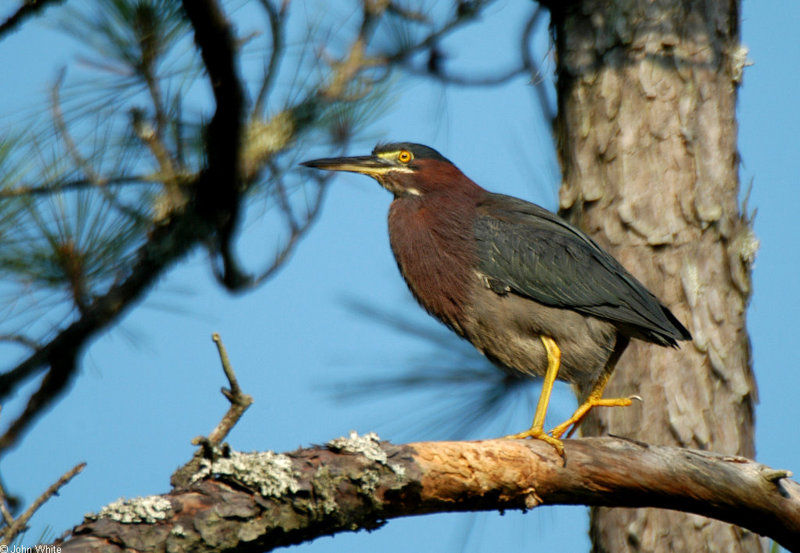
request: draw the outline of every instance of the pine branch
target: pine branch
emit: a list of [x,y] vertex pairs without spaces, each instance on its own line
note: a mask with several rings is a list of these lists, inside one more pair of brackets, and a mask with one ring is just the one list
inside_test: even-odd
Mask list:
[[[263,168],[289,149],[305,134],[320,127],[320,121],[332,106],[346,106],[363,97],[394,66],[474,19],[474,11],[461,12],[417,41],[395,50],[391,56],[374,56],[367,52],[380,19],[388,11],[409,21],[415,17],[387,4],[364,2],[361,26],[343,56],[329,68],[326,77],[295,103],[272,117],[266,131],[275,132],[252,160],[242,152],[245,133],[245,90],[239,74],[235,35],[219,3],[214,0],[183,1],[183,5],[214,92],[215,110],[205,131],[204,157],[207,163],[199,173],[191,173],[179,184],[189,197],[178,209],[168,210],[167,216],[142,222],[141,245],[114,277],[114,284],[93,293],[82,302],[75,318],[46,337],[19,338],[37,346],[21,362],[0,374],[0,401],[13,395],[24,381],[40,375],[39,388],[30,396],[21,414],[10,422],[0,437],[0,452],[16,444],[33,423],[65,392],[80,366],[81,355],[96,336],[116,323],[122,315],[142,300],[161,275],[199,245],[206,245],[223,267],[214,271],[228,290],[243,290],[266,281],[282,266],[318,216],[324,196],[324,181],[317,181],[317,191],[304,212],[297,217],[288,204],[282,208],[291,215],[290,236],[269,265],[260,274],[248,275],[239,268],[233,244],[240,216],[242,199]],[[51,191],[66,192],[94,189],[110,196],[110,188],[150,183],[151,175],[139,175],[102,177],[90,168],[88,158],[79,154],[68,134],[56,100],[56,122],[61,121],[60,138],[67,138],[68,159],[85,174],[57,179],[45,185],[29,182],[0,191],[0,198],[47,196]],[[344,145],[350,137],[345,130],[331,142]],[[284,3],[273,15],[285,17]],[[382,71],[378,77],[369,72],[378,68]],[[476,2],[476,9],[490,2]],[[19,333],[5,332],[6,339]],[[268,67],[275,66],[278,61],[270,61]],[[39,5],[53,3],[40,0]],[[268,91],[270,76],[265,82]]]
[[23,413],[14,420],[0,438],[0,451],[16,443],[26,430],[67,387],[78,367],[80,354],[94,336],[114,322],[142,296],[165,270],[203,241],[221,225],[232,228],[237,219],[240,190],[238,165],[241,137],[243,94],[235,69],[232,31],[215,1],[209,0],[205,2],[188,2],[187,12],[195,28],[196,36],[214,88],[217,107],[209,128],[208,164],[197,180],[195,201],[182,213],[174,215],[168,223],[154,229],[138,252],[137,261],[129,276],[85,309],[79,319],[61,331],[50,341],[14,368],[0,376],[0,398],[13,392],[20,381],[45,368],[48,370],[38,389],[29,399]]
[[14,31],[28,19],[37,15],[49,6],[64,2],[64,0],[23,0],[19,8],[4,21],[0,25],[0,40],[6,35]]
[[8,545],[12,543],[26,528],[29,521],[38,510],[42,506],[54,496],[58,494],[58,491],[68,483],[86,467],[86,463],[79,463],[60,477],[57,481],[52,484],[30,505],[26,511],[15,520],[9,520],[10,514],[7,509],[4,494],[0,497],[0,510],[2,510],[3,517],[7,525],[0,536],[0,548],[4,548],[8,551]]
[[520,509],[524,511],[545,505],[576,504],[622,507],[656,507],[687,511],[736,524],[772,538],[790,550],[800,550],[800,484],[788,479],[789,472],[774,470],[747,459],[673,447],[652,446],[616,438],[593,438],[565,441],[566,462],[541,441],[493,440],[478,442],[425,442],[397,445],[379,441],[374,434],[359,437],[355,433],[320,446],[297,450],[287,454],[230,452],[207,462],[190,485],[167,494],[112,504],[73,529],[72,535],[60,544],[64,553],[89,550],[104,551],[185,550],[200,552],[268,550],[344,531],[376,528],[395,517],[443,512]]

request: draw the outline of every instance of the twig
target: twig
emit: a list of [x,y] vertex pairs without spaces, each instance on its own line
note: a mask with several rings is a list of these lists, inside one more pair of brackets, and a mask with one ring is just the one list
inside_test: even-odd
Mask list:
[[413,10],[397,4],[396,2],[390,2],[387,8],[387,11],[401,18],[418,23],[429,23],[430,19],[422,12]]
[[222,367],[230,386],[229,390],[224,387],[220,390],[230,403],[230,407],[218,424],[207,437],[200,436],[193,439],[192,443],[201,447],[194,454],[191,460],[174,472],[169,480],[174,488],[182,488],[188,486],[199,469],[203,460],[209,457],[213,457],[218,447],[236,424],[253,401],[252,396],[243,393],[240,387],[226,350],[218,333],[212,333],[212,339],[217,346]]
[[419,69],[407,64],[404,68],[407,72],[415,75],[432,78],[443,82],[449,84],[466,87],[491,87],[504,84],[523,74],[527,71],[526,67],[522,66],[511,69],[499,74],[480,77],[470,77],[463,75],[448,74],[442,71],[431,71],[427,69]]
[[[24,513],[5,529],[0,540],[0,545],[9,545],[19,533],[25,530],[27,523],[39,508],[73,478],[85,468],[86,463],[80,463],[64,474],[33,502]],[[4,519],[7,514],[3,513]]]
[[311,227],[316,220],[321,208],[327,187],[328,179],[315,177],[318,181],[317,191],[313,202],[307,210],[303,221],[299,223],[295,221],[291,229],[290,235],[283,247],[277,252],[271,265],[264,270],[257,276],[252,279],[250,286],[255,287],[272,277],[275,273],[286,261],[299,241]]
[[6,199],[25,196],[41,196],[74,190],[78,190],[90,188],[105,187],[112,185],[151,185],[156,182],[152,176],[144,175],[131,175],[129,176],[122,175],[113,177],[105,178],[101,184],[92,179],[86,178],[71,180],[65,180],[43,185],[23,185],[12,188],[0,190],[0,199]]
[[65,77],[66,71],[62,69],[51,93],[53,118],[56,134],[60,136],[64,142],[68,154],[72,159],[75,166],[83,171],[87,183],[93,185],[111,205],[124,214],[136,220],[141,219],[141,215],[120,203],[117,197],[106,188],[110,181],[95,171],[89,160],[82,155],[70,133],[61,109],[60,94],[60,89]]
[[136,135],[148,148],[150,152],[156,160],[159,166],[160,176],[166,187],[176,186],[177,173],[170,153],[162,140],[162,132],[159,128],[159,122],[154,129],[145,119],[145,115],[141,110],[135,109],[131,111],[132,126]]
[[161,143],[160,149],[166,150],[162,142],[168,122],[158,78],[154,70],[154,59],[144,54],[141,65],[140,63],[140,68],[152,101],[155,113],[156,119],[155,140]]
[[449,21],[437,30],[433,31],[422,40],[410,46],[388,54],[384,58],[384,62],[390,64],[404,61],[410,58],[418,52],[429,49],[438,43],[440,39],[473,19],[477,16],[479,10],[483,8],[485,4],[491,3],[492,0],[481,2],[475,2],[480,5],[473,10],[459,15]]
[[283,4],[279,10],[274,6],[270,0],[259,0],[267,14],[269,22],[272,41],[272,49],[259,92],[252,111],[254,118],[262,116],[264,111],[268,94],[275,80],[278,70],[278,63],[283,52],[284,46],[284,34],[283,30],[284,18],[287,4]]
[[70,133],[61,109],[60,94],[60,89],[65,78],[66,70],[62,68],[51,92],[52,108],[52,112],[53,120],[56,132],[63,140],[68,153],[72,159],[74,164],[82,170],[86,176],[87,180],[94,183],[98,186],[104,185],[106,181],[94,169],[88,159],[81,154],[77,146]]
[[[14,522],[14,518],[8,508],[8,498],[4,488],[0,480],[0,514],[2,514],[3,519],[5,523],[6,527],[11,527]],[[2,408],[0,405],[0,409]]]
[[529,50],[530,38],[538,23],[545,14],[544,10],[540,4],[534,11],[526,23],[522,36],[520,47],[523,63],[531,74],[531,79],[543,117],[549,124],[552,130],[556,116],[550,104],[548,93],[548,88],[542,72],[535,62]]
[[7,504],[6,498],[4,490],[0,489],[0,512],[7,527],[11,527],[14,522],[13,516],[8,509]]
[[218,333],[214,333],[211,338],[216,344],[219,354],[223,370],[230,385],[229,390],[223,387],[221,390],[222,394],[228,399],[231,405],[228,411],[223,417],[215,429],[211,432],[206,440],[211,446],[217,446],[222,442],[242,416],[247,409],[253,402],[252,396],[243,393],[238,383],[236,376],[221,338]]
[[279,207],[285,218],[287,226],[292,234],[296,233],[299,226],[292,207],[289,202],[287,191],[282,176],[278,175],[277,171],[273,171],[272,175],[275,175],[275,183],[273,187],[275,191],[275,196],[277,199]]
[[0,341],[7,342],[11,342],[19,344],[25,346],[30,349],[35,351],[41,347],[39,343],[32,339],[26,336],[18,334],[0,334]]

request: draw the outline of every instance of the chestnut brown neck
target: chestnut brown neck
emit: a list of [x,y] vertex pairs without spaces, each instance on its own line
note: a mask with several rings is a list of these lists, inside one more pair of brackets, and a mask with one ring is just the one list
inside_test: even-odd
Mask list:
[[477,263],[473,227],[477,204],[488,193],[451,165],[427,160],[427,163],[440,165],[431,176],[432,171],[426,171],[425,185],[416,186],[421,195],[396,195],[389,212],[389,227],[390,243],[400,271],[416,299],[426,310],[462,336],[464,332],[458,322],[463,316],[463,306],[467,305],[471,285],[475,278],[473,273]]

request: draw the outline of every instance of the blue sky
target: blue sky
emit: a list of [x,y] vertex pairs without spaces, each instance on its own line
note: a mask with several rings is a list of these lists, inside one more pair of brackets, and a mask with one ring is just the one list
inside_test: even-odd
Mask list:
[[[452,407],[453,398],[422,393],[382,396],[376,401],[342,402],[333,397],[332,389],[350,381],[399,374],[407,364],[430,359],[431,346],[354,312],[347,301],[356,301],[400,315],[436,332],[441,329],[412,302],[389,251],[385,218],[391,197],[371,180],[357,175],[343,175],[331,186],[322,217],[283,271],[258,291],[239,297],[229,296],[213,284],[204,255],[197,254],[162,280],[149,298],[89,349],[79,378],[69,393],[0,466],[6,487],[30,501],[71,466],[85,460],[88,468],[36,515],[27,545],[48,525],[57,534],[116,498],[167,492],[169,474],[192,455],[191,438],[211,430],[227,407],[218,390],[224,382],[210,334],[220,332],[245,390],[257,400],[228,440],[236,449],[284,451],[334,438],[354,429],[397,442],[448,438],[441,430],[420,423],[419,413],[435,416]],[[743,39],[754,65],[746,69],[739,100],[742,186],[753,183],[749,206],[759,209],[754,228],[761,242],[754,273],[754,294],[748,314],[760,400],[757,411],[757,459],[774,467],[800,471],[800,419],[798,355],[793,348],[800,295],[797,288],[800,259],[795,221],[800,198],[797,175],[800,81],[800,40],[796,32],[800,3],[772,0],[744,3]],[[410,140],[433,145],[481,185],[555,209],[559,179],[552,146],[525,78],[498,89],[454,89],[406,79],[397,82],[395,101],[351,153],[366,153],[377,140]],[[392,521],[380,531],[323,538],[298,548],[313,551],[496,551],[504,549],[588,551],[587,518],[582,507],[539,508],[528,514],[440,515]],[[70,59],[59,37],[40,22],[0,43],[5,75],[13,75],[0,90],[0,99],[9,111],[37,105],[61,64]],[[455,68],[491,71],[497,49],[515,45],[515,29],[530,3],[507,1],[491,9],[481,32],[445,45]],[[522,400],[468,437],[489,438],[527,427],[534,409]],[[247,225],[244,252],[261,259],[272,251],[271,238],[253,222]],[[575,402],[567,386],[558,386],[548,421],[557,421],[570,414]],[[0,114],[3,125],[14,123],[13,115]],[[306,4],[296,1],[291,8],[302,13]]]

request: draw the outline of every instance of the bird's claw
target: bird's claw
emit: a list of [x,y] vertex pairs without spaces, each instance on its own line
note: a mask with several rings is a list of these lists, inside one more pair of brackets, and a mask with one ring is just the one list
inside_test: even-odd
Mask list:
[[532,429],[515,434],[505,436],[506,439],[525,439],[529,438],[533,439],[537,439],[545,442],[552,446],[561,457],[564,457],[564,451],[563,442],[559,439],[550,435],[540,428],[530,428]]
[[591,409],[595,407],[623,407],[630,406],[634,400],[643,401],[641,397],[637,395],[633,395],[626,398],[591,398],[578,407],[573,415],[568,419],[551,430],[550,433],[555,439],[559,439],[569,430],[567,436],[568,438],[572,436]]

